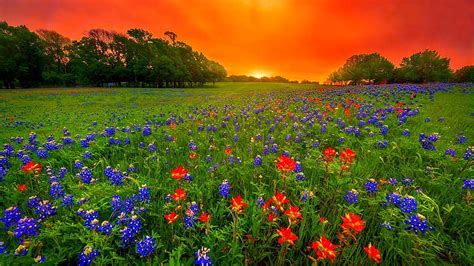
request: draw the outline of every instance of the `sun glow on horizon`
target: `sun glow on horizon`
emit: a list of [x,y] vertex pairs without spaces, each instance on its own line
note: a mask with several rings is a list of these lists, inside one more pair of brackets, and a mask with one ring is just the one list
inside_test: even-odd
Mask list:
[[271,77],[271,73],[263,71],[256,71],[251,73],[250,72],[249,76],[252,76],[256,78],[260,78],[259,79],[263,77]]

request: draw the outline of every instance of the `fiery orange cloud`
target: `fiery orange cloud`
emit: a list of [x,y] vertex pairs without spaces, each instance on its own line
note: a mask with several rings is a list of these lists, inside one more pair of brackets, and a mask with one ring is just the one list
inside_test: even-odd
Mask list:
[[349,56],[360,53],[379,52],[398,65],[403,57],[427,48],[439,51],[442,56],[450,57],[452,69],[456,69],[468,64],[474,64],[474,6],[471,0],[371,0],[350,1],[312,0],[242,0],[238,1],[224,0],[136,0],[132,1],[94,0],[0,0],[0,19],[14,25],[24,24],[32,30],[44,28],[55,30],[74,39],[80,38],[87,29],[101,28],[124,32],[128,29],[137,27],[145,29],[160,37],[168,30],[175,31],[179,38],[210,58],[223,64],[230,74],[244,74],[267,73],[284,76],[291,79],[307,79],[324,81],[328,74],[344,63]]

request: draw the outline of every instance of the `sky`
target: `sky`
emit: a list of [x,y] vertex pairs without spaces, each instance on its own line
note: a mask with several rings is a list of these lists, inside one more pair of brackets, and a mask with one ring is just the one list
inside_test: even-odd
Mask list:
[[174,31],[178,36],[178,40],[185,42],[211,59],[220,62],[230,74],[281,76],[299,80],[306,79],[323,82],[330,73],[342,65],[349,56],[356,54],[378,52],[398,66],[403,58],[426,49],[435,49],[443,56],[451,58],[451,68],[457,69],[465,65],[474,64],[474,5],[472,0],[360,0],[356,1],[328,0],[135,0],[131,1],[97,0],[0,0],[0,19],[12,25],[26,25],[30,30],[47,29],[54,30],[73,39],[80,39],[88,29],[97,28],[126,32],[129,28],[142,28],[152,33],[156,37],[164,37],[164,31]]

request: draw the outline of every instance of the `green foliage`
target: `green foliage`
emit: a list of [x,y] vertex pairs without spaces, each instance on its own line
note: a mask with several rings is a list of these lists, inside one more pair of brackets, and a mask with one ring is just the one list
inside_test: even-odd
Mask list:
[[460,69],[459,69],[454,73],[455,79],[458,82],[474,82],[474,65],[468,65],[470,66],[465,66]]
[[401,81],[419,83],[448,81],[452,80],[452,72],[449,66],[450,59],[446,58],[442,58],[435,50],[425,50],[425,51],[417,53],[403,59],[397,74],[396,78]]
[[1,22],[0,27],[0,78],[5,88],[13,88],[17,84],[23,87],[28,87],[41,85],[52,86],[93,86],[106,87],[127,85],[134,87],[186,87],[201,86],[209,82],[223,81],[227,75],[225,68],[217,62],[209,59],[185,43],[177,40],[177,35],[172,32],[164,33],[171,41],[153,37],[151,33],[141,29],[130,29],[126,35],[102,29],[90,29],[81,40],[72,41],[56,32],[47,30],[39,30],[38,35],[31,32],[24,26],[12,27],[5,22]]
[[334,82],[348,81],[353,84],[361,84],[363,81],[371,84],[374,83],[379,83],[390,79],[394,70],[394,65],[384,57],[377,53],[370,54],[364,54],[354,55],[347,59],[347,60],[343,67],[334,72],[330,75],[329,79]]

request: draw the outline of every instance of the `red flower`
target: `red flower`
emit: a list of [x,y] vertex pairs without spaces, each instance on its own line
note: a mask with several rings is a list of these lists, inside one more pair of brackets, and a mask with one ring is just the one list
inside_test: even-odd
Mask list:
[[268,222],[275,222],[278,216],[276,213],[272,212],[270,212],[267,217]]
[[288,243],[291,245],[295,244],[294,243],[298,238],[298,236],[297,235],[293,233],[291,228],[285,228],[281,227],[279,228],[281,229],[277,230],[277,234],[281,237],[278,239],[278,243],[281,244]]
[[362,220],[360,216],[355,214],[349,213],[346,214],[346,215],[342,217],[343,222],[340,226],[345,230],[343,231],[348,231],[353,230],[355,234],[361,233],[365,227],[365,221]]
[[27,185],[25,184],[20,184],[22,185],[18,185],[17,190],[22,191],[26,190],[27,189]]
[[320,216],[319,221],[324,224],[328,223],[327,219],[325,217],[321,217]]
[[332,162],[334,159],[335,154],[336,156],[336,152],[334,148],[329,147],[325,149],[323,153],[325,157],[324,158],[325,161],[328,162]]
[[172,178],[177,180],[179,181],[181,180],[185,177],[188,172],[188,170],[181,166],[178,166],[178,167],[172,170],[171,173]]
[[299,220],[303,219],[303,217],[299,210],[299,207],[295,206],[291,206],[285,211],[285,215],[289,217],[290,221],[295,222],[297,223]]
[[178,188],[174,191],[176,192],[172,195],[173,200],[178,201],[187,199],[186,198],[186,191],[180,188]]
[[290,172],[294,170],[296,166],[296,162],[288,157],[283,155],[277,158],[277,160],[276,164],[278,169],[282,172]]
[[353,162],[353,160],[356,156],[356,154],[349,148],[341,152],[340,157],[340,161],[343,163],[348,164],[352,164]]
[[22,167],[22,170],[27,173],[31,173],[32,172],[36,174],[42,171],[42,165],[34,162],[30,161]]
[[321,236],[319,241],[317,241],[313,242],[311,247],[316,253],[318,257],[318,259],[329,259],[333,264],[336,257],[336,253],[335,249],[339,246],[333,245],[325,236]]
[[241,213],[243,211],[243,207],[248,206],[248,204],[243,201],[241,196],[239,194],[238,196],[232,199],[231,200],[231,204],[230,208],[237,213]]
[[285,209],[281,206],[284,204],[287,204],[289,201],[285,195],[277,191],[275,195],[266,202],[263,206],[264,209],[268,208],[272,203],[276,203],[276,207],[282,211]]
[[174,212],[172,212],[168,214],[163,215],[165,216],[163,217],[168,220],[168,224],[170,224],[174,222],[178,219],[179,215],[178,215]]
[[201,214],[198,219],[199,219],[200,222],[205,223],[209,222],[210,218],[210,215],[204,212],[204,213]]
[[229,147],[227,147],[224,151],[225,154],[230,155],[233,153],[232,149]]
[[364,247],[364,251],[368,254],[369,258],[371,258],[377,264],[381,263],[380,262],[381,256],[379,250],[373,246],[372,245],[370,242],[367,247]]
[[189,158],[191,159],[195,159],[197,155],[195,154],[197,153],[192,152],[189,154]]

